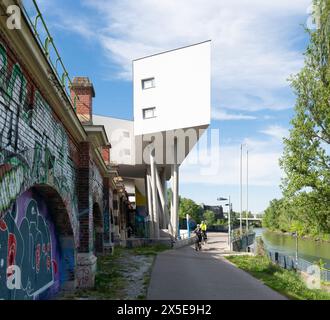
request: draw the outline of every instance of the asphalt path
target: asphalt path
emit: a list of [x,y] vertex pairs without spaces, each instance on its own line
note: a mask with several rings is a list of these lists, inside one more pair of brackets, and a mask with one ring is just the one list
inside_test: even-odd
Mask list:
[[208,243],[204,246],[202,251],[196,252],[193,246],[188,246],[180,249],[167,251],[158,255],[155,261],[148,290],[147,299],[150,300],[285,300],[286,298],[274,291],[252,276],[229,263],[221,254],[226,246],[227,238],[213,233],[209,238]]

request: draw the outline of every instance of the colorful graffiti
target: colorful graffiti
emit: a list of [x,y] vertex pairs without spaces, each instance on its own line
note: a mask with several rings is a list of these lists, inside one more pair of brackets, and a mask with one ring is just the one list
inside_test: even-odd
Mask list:
[[70,141],[63,126],[55,117],[51,109],[38,90],[23,72],[19,64],[13,60],[13,54],[9,56],[6,48],[0,41],[0,195],[0,218],[5,216],[11,209],[18,196],[35,185],[44,184],[52,186],[61,196],[66,206],[77,246],[79,241],[78,206],[76,187],[76,167],[70,156]]
[[145,219],[147,215],[147,211],[146,209],[147,205],[147,201],[145,195],[142,194],[136,186],[135,190],[136,196],[136,207],[135,224],[136,234],[141,237],[146,237],[147,235],[146,230]]
[[59,247],[54,226],[51,220],[46,203],[36,192],[31,190],[24,193],[17,199],[11,210],[4,218],[0,220],[0,299],[13,300],[42,299],[52,296],[58,292],[60,285],[59,269],[60,263],[60,256]]

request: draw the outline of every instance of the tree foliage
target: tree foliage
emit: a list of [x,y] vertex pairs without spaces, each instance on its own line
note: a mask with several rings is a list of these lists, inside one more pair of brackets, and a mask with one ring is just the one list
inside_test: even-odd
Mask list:
[[294,116],[291,122],[292,126],[289,138],[284,140],[284,154],[279,162],[285,174],[282,185],[284,199],[272,201],[265,213],[264,224],[268,227],[287,231],[295,229],[302,233],[330,233],[330,227],[330,110],[330,0],[314,0],[314,16],[318,27],[314,30],[306,30],[310,37],[310,42],[305,53],[305,64],[302,70],[292,78],[291,85],[297,97]]
[[207,210],[203,213],[204,222],[205,221],[208,226],[215,225],[217,223],[215,213],[213,211]]
[[202,208],[192,200],[190,199],[184,198],[180,198],[179,213],[180,220],[181,219],[185,219],[187,214],[197,223],[200,223],[201,219],[201,214]]

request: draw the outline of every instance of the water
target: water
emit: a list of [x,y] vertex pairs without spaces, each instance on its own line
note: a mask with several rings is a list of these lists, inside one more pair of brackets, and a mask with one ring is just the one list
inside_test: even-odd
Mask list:
[[[298,238],[298,253],[299,257],[303,259],[313,263],[322,259],[323,262],[326,263],[325,267],[330,269],[330,243],[324,242],[320,242],[309,239],[302,239]],[[296,238],[292,236],[271,232],[265,229],[260,228],[256,228],[254,231],[256,232],[256,236],[262,236],[263,239],[266,245],[267,249],[273,250],[283,254],[288,255],[295,257],[296,245]]]

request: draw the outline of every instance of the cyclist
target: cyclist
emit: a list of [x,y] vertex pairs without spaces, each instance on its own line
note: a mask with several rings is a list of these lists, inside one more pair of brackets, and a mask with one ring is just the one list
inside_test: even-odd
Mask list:
[[202,237],[203,239],[205,245],[207,241],[207,235],[206,230],[207,232],[207,226],[205,222],[203,221],[202,221],[200,226],[202,234]]
[[195,235],[196,233],[195,245],[195,249],[196,251],[201,250],[202,235],[202,231],[199,224],[198,224],[196,229],[194,231]]

